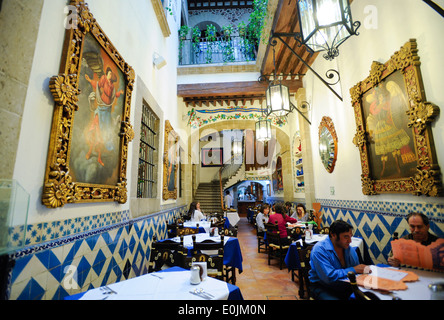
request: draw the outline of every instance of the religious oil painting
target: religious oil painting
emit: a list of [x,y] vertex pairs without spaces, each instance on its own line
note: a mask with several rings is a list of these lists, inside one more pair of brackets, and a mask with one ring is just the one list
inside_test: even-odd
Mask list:
[[179,143],[178,145],[179,137],[177,133],[176,133],[168,120],[165,121],[164,161],[163,159],[164,164],[163,171],[164,172],[163,179],[163,200],[173,199],[177,199],[177,185],[178,161]]
[[80,108],[76,112],[73,126],[70,163],[71,174],[74,182],[95,183],[109,185],[115,185],[119,179],[120,131],[121,121],[124,104],[125,81],[122,73],[108,55],[91,35],[87,33],[84,44],[82,66],[80,71],[79,86],[80,90],[79,101]]
[[416,172],[417,161],[414,143],[413,130],[408,127],[408,121],[407,112],[409,108],[409,104],[402,73],[400,71],[396,71],[363,95],[363,113],[369,145],[369,163],[373,178],[377,180],[386,179],[397,179],[411,176]]
[[431,128],[431,124],[439,113],[439,107],[426,100],[420,69],[420,65],[416,40],[412,38],[384,64],[374,61],[371,66],[370,75],[364,80],[355,85],[350,91],[355,114],[357,132],[353,140],[354,144],[359,148],[362,168],[361,180],[363,193],[367,195],[374,195],[382,193],[409,193],[417,195],[442,196],[441,174],[437,161]]
[[125,62],[97,22],[84,1],[71,0],[69,7],[77,17],[75,25],[66,29],[60,73],[51,78],[49,87],[55,103],[42,199],[43,204],[50,208],[57,208],[69,203],[112,201],[124,204],[127,200],[127,163],[128,145],[134,137],[134,131],[130,123],[130,107],[135,75],[134,70]]

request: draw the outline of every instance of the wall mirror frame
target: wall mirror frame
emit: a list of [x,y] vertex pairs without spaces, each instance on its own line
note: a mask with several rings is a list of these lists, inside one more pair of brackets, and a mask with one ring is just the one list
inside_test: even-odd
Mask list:
[[336,163],[338,150],[338,141],[336,131],[332,120],[330,117],[324,116],[321,121],[319,128],[319,153],[322,163],[327,171],[327,172],[332,173],[334,169]]
[[[66,31],[59,74],[50,79],[49,88],[55,102],[48,151],[46,169],[42,194],[42,203],[49,208],[61,207],[68,203],[79,203],[113,201],[124,204],[127,200],[127,166],[128,144],[134,137],[134,131],[130,123],[131,100],[135,76],[134,70],[127,64],[101,28],[89,10],[88,5],[83,1],[71,0],[68,7],[69,11],[65,27]],[[108,87],[104,90],[105,82]]]
[[432,135],[431,124],[439,114],[439,107],[432,103],[427,101],[421,75],[417,44],[415,39],[409,39],[385,64],[374,61],[371,66],[370,75],[350,89],[351,98],[356,120],[356,133],[352,141],[359,148],[362,171],[361,178],[363,195],[374,195],[384,193],[410,193],[415,195],[442,196],[441,172],[437,162],[436,153]]

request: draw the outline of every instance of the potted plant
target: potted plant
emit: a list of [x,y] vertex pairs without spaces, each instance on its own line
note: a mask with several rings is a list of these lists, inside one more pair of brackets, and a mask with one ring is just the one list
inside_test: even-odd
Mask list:
[[234,29],[232,25],[227,25],[229,26],[223,26],[222,29],[223,34],[226,38],[230,38],[232,34]]
[[190,27],[186,26],[188,25],[184,25],[180,27],[179,32],[179,39],[181,40],[185,40],[190,30]]
[[211,24],[209,25],[207,25],[207,30],[205,32],[207,39],[207,41],[215,41],[216,39],[217,31],[215,26]]
[[246,26],[245,22],[241,21],[243,22],[239,23],[237,29],[238,27],[238,33],[240,37],[244,37],[246,34]]
[[194,26],[196,27],[192,28],[192,41],[193,47],[196,52],[197,53],[199,46],[199,44],[201,36],[201,31],[198,26]]
[[188,34],[191,28],[186,25],[184,25],[180,27],[179,32],[179,63],[183,62],[182,61],[182,50],[184,45],[184,41],[185,41]]

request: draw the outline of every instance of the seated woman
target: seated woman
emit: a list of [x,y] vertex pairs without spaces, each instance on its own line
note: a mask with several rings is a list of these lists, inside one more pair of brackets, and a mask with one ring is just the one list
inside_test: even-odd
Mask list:
[[284,244],[290,243],[292,241],[287,238],[287,233],[286,224],[287,222],[292,223],[296,223],[297,219],[292,218],[285,213],[285,209],[283,205],[279,203],[275,205],[275,214],[270,215],[269,219],[269,223],[273,223],[274,225],[276,221],[277,221],[279,232],[280,230],[280,239],[281,237],[283,241],[284,239]]
[[309,220],[309,216],[304,205],[302,203],[298,203],[296,207],[296,211],[291,217],[296,219],[300,222],[308,222]]
[[256,217],[257,231],[257,235],[259,236],[263,236],[266,229],[265,230],[264,222],[265,220],[265,223],[268,223],[269,219],[270,208],[269,204],[262,204],[262,205],[259,212]]
[[202,212],[200,210],[200,203],[198,202],[192,202],[188,211],[188,216],[190,216],[191,221],[198,222],[202,220],[205,220],[206,218]]

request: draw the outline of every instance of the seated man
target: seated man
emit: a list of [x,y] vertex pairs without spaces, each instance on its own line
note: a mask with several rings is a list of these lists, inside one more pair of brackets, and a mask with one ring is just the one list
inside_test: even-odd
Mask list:
[[[421,213],[417,212],[412,212],[407,215],[406,219],[409,225],[411,233],[403,237],[403,239],[408,239],[413,240],[420,243],[426,247],[439,238],[429,232],[429,220],[427,216]],[[392,256],[392,252],[388,259],[388,263],[392,266],[398,267],[400,265],[400,261]]]
[[348,280],[347,273],[351,271],[355,273],[364,273],[364,270],[370,272],[370,268],[364,269],[368,266],[359,263],[358,255],[355,247],[350,247],[352,236],[352,226],[346,222],[338,220],[331,224],[329,234],[327,238],[315,244],[311,252],[310,261],[311,269],[309,273],[310,289],[311,295],[314,299],[325,300],[344,300],[349,298],[352,292],[351,284],[342,280]]

